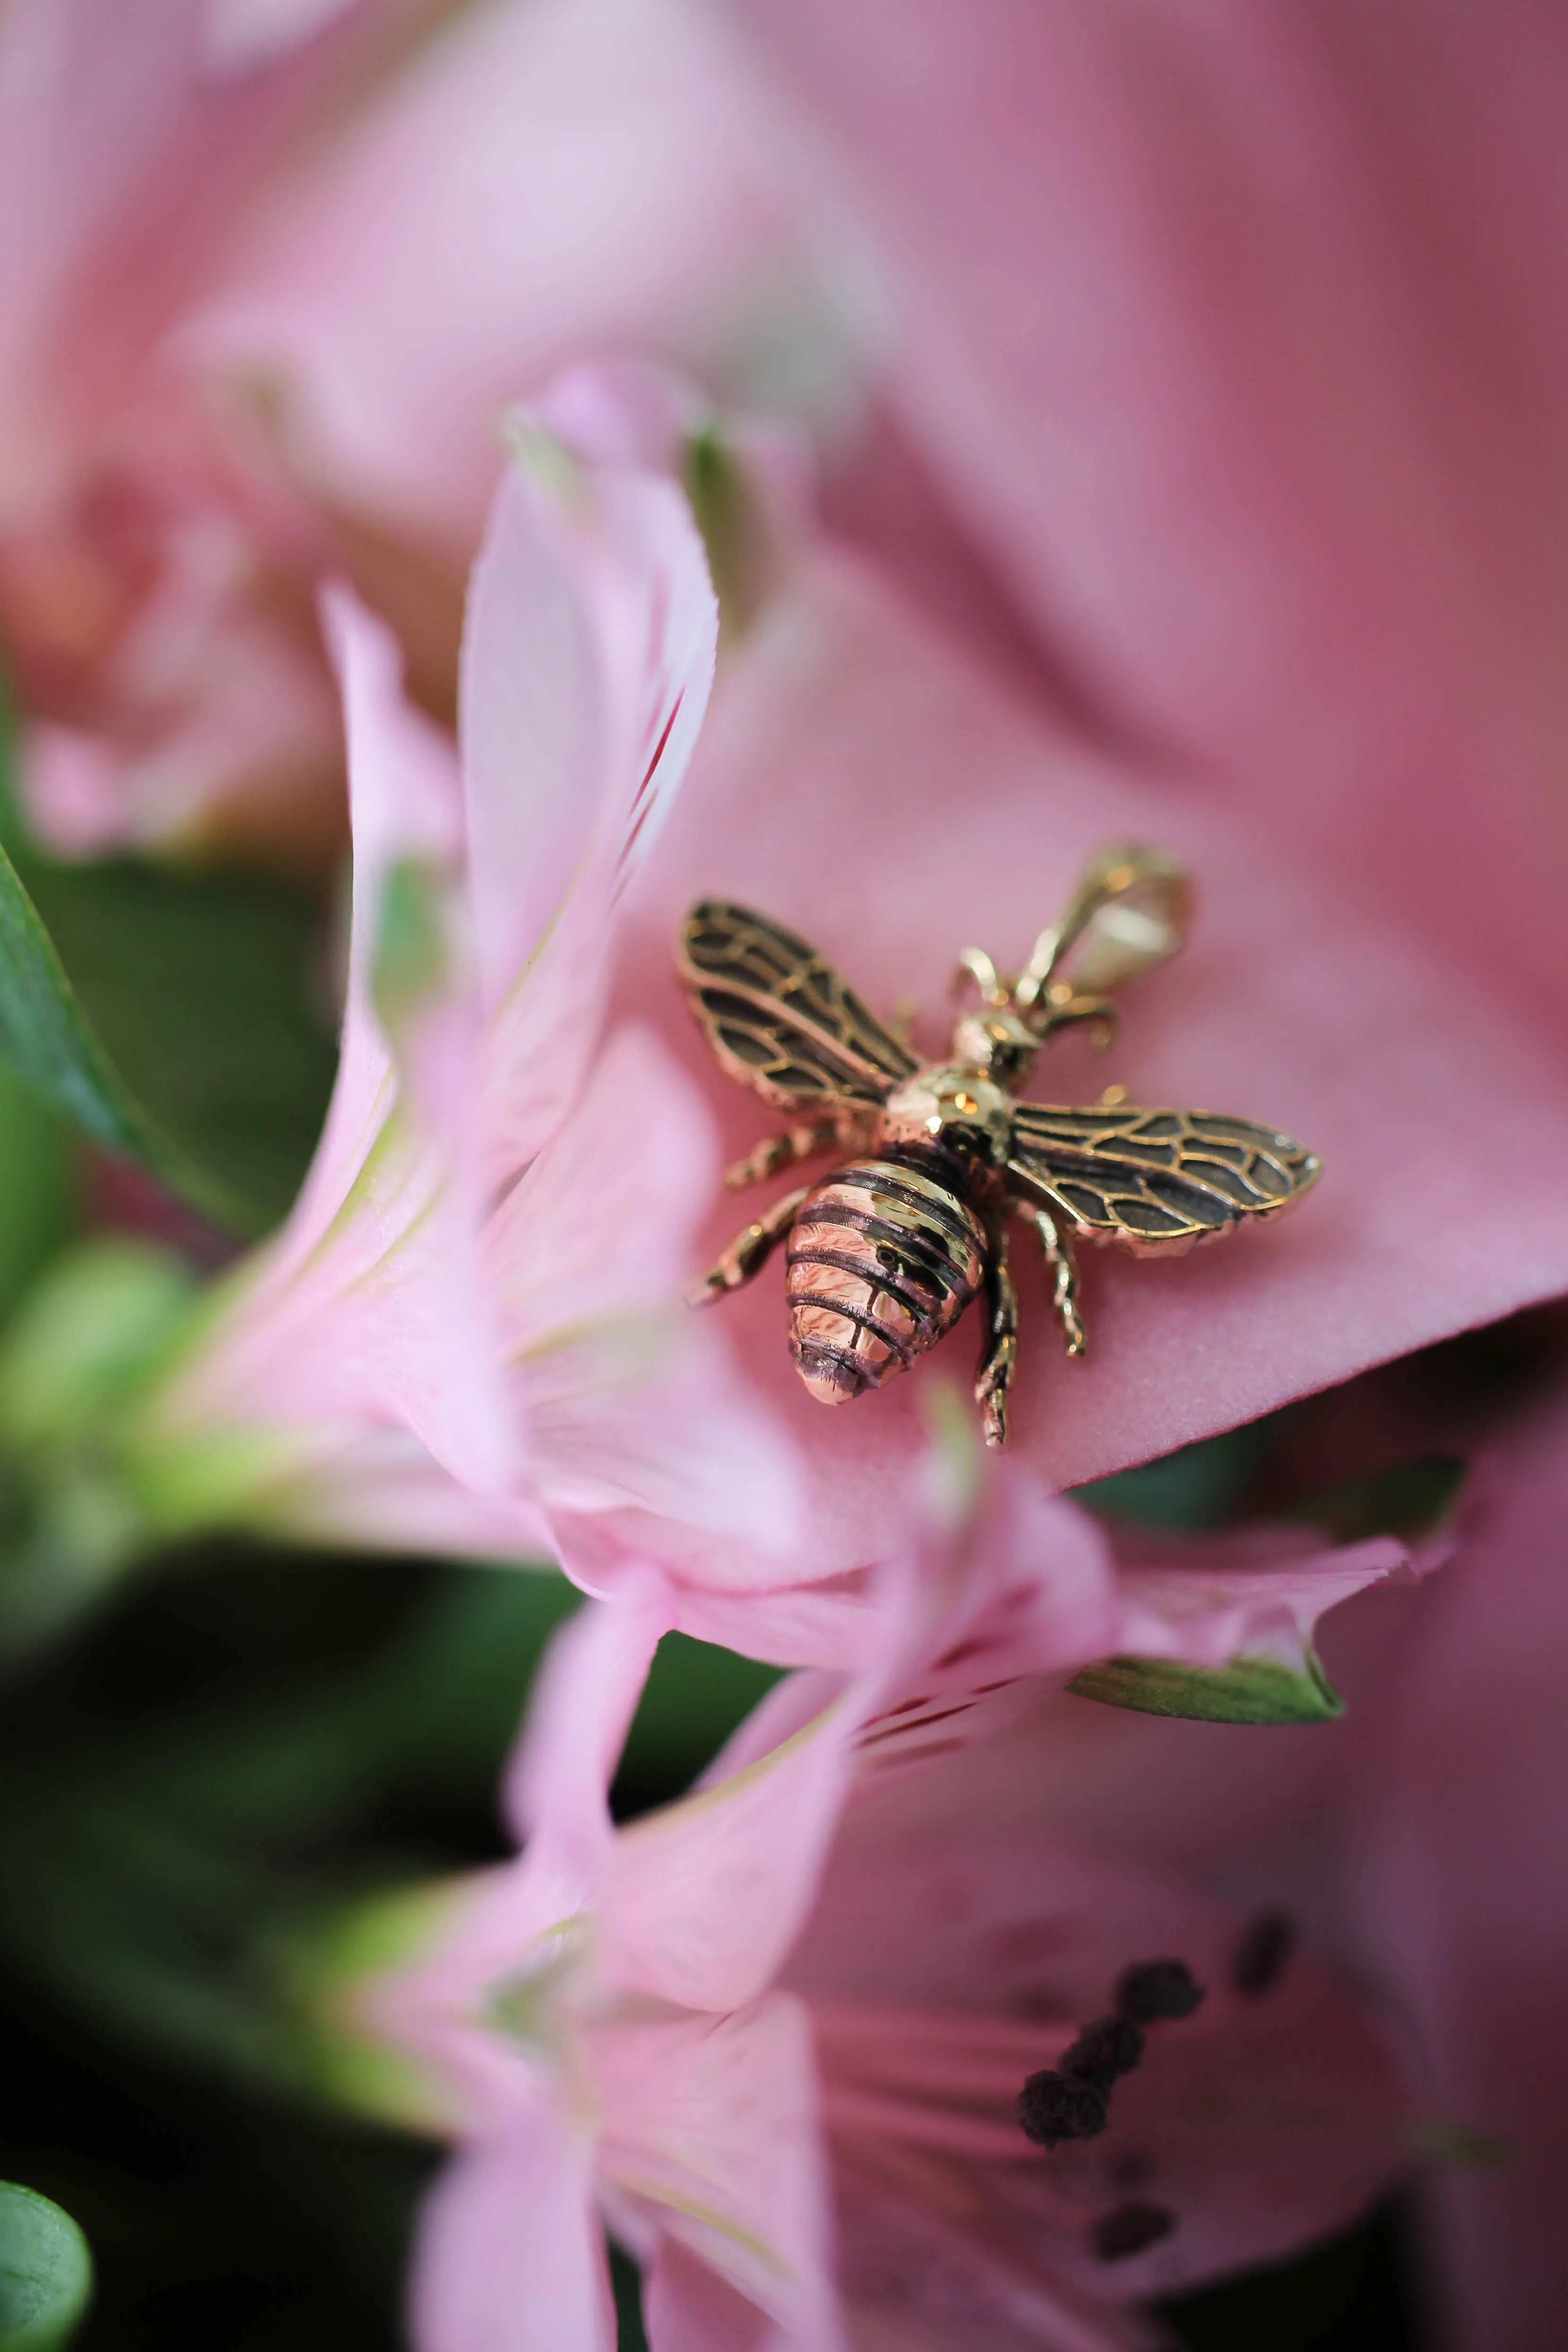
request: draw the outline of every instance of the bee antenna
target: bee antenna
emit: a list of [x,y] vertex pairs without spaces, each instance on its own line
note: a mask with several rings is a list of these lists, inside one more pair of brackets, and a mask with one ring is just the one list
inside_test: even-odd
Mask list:
[[993,1006],[1008,1005],[1010,1001],[1010,991],[1003,984],[993,961],[984,950],[968,946],[960,952],[954,976],[953,995],[959,995],[966,978],[971,978],[977,983],[983,1000]]
[[1066,942],[1059,927],[1051,927],[1038,936],[1026,967],[1013,984],[1012,998],[1015,1009],[1031,1020],[1040,1010],[1051,973]]
[[1086,1022],[1093,1024],[1093,1043],[1102,1049],[1110,1044],[1119,1023],[1119,1008],[1106,997],[1080,993],[1063,981],[1051,983],[1031,1004],[1019,1007],[1031,1031],[1043,1041],[1061,1030]]

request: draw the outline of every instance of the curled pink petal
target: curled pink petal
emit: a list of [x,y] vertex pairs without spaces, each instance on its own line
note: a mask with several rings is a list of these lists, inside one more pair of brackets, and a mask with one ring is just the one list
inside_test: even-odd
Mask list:
[[1266,1656],[1300,1672],[1319,1616],[1368,1587],[1407,1568],[1407,1546],[1396,1537],[1377,1537],[1352,1545],[1325,1547],[1308,1531],[1239,1529],[1234,1538],[1215,1544],[1162,1545],[1157,1538],[1118,1560],[1117,1586],[1121,1612],[1116,1648],[1142,1656],[1176,1658],[1197,1665],[1217,1666],[1235,1658]]

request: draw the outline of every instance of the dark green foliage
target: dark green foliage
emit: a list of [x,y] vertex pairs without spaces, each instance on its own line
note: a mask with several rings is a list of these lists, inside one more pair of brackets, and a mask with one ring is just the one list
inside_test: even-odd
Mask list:
[[[297,1192],[319,1134],[335,1066],[334,1028],[318,909],[291,892],[256,877],[212,874],[186,875],[114,861],[90,867],[30,867],[32,893],[82,1007],[128,1090],[178,1168],[198,1171],[197,1206],[233,1202],[228,1221],[256,1231],[281,1217]],[[120,1148],[139,1150],[133,1132]]]

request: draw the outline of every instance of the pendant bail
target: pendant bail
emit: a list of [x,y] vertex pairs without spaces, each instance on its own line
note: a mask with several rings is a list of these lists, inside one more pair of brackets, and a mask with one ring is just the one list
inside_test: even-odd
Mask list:
[[1118,845],[1101,851],[1085,868],[1061,919],[1040,933],[1024,971],[1015,984],[1014,1001],[1021,1010],[1033,1007],[1054,983],[1070,979],[1072,995],[1095,996],[1120,990],[1178,951],[1185,942],[1192,910],[1192,887],[1186,867],[1170,853],[1146,845]]

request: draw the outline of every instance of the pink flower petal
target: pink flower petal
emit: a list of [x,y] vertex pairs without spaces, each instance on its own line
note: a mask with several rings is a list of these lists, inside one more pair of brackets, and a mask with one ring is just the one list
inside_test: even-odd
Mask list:
[[776,310],[797,330],[801,309],[832,332],[837,264],[779,111],[704,11],[677,0],[614,6],[548,0],[483,9],[443,24],[346,134],[267,193],[246,246],[193,330],[210,366],[246,379],[262,368],[298,387],[298,429],[311,476],[362,503],[465,541],[480,527],[496,476],[495,421],[508,404],[583,354],[639,350],[706,373],[756,373]]
[[650,1574],[624,1580],[613,1601],[580,1610],[556,1636],[534,1688],[526,1735],[507,1772],[507,1808],[519,1836],[533,1836],[536,1847],[580,1858],[586,1875],[597,1871],[609,1849],[608,1790],[658,1641],[670,1623],[667,1596],[662,1580]]
[[628,1025],[610,1038],[565,1124],[495,1213],[485,1236],[486,1261],[510,1361],[509,1391],[529,1439],[528,1479],[580,1581],[601,1590],[621,1562],[645,1554],[683,1573],[722,1572],[733,1545],[763,1526],[777,1574],[792,1564],[799,1472],[787,1441],[737,1379],[721,1335],[687,1313],[679,1297],[718,1163],[711,1115],[691,1078],[651,1032]]
[[616,2331],[602,2235],[591,2198],[591,2140],[541,2105],[532,2115],[513,2119],[505,2139],[460,2155],[440,2179],[423,2210],[412,2294],[412,2327],[416,2352],[614,2352]]
[[392,12],[382,0],[350,0],[314,40],[300,34],[262,54],[222,56],[214,41],[210,0],[144,0],[134,11],[103,13],[89,0],[22,0],[7,11],[0,54],[0,131],[9,160],[0,227],[0,509],[27,510],[64,487],[93,436],[113,415],[171,318],[210,279],[245,203],[303,119],[328,96],[347,52]]
[[507,1476],[517,1442],[494,1371],[500,1349],[479,1255],[481,1198],[473,1141],[478,1033],[460,977],[448,976],[403,1038],[401,1071],[371,997],[385,888],[399,864],[430,871],[434,888],[458,842],[452,754],[440,737],[402,700],[396,649],[388,633],[341,595],[330,608],[344,671],[358,856],[349,990],[340,1072],[321,1144],[293,1215],[277,1241],[240,1278],[235,1305],[211,1356],[182,1377],[230,1398],[230,1408],[250,1421],[307,1427],[311,1420],[403,1423],[452,1474],[482,1492],[497,1490]]
[[1116,1645],[1123,1652],[1214,1667],[1238,1657],[1269,1657],[1298,1673],[1302,1670],[1317,1620],[1324,1612],[1407,1565],[1408,1549],[1396,1537],[1374,1538],[1354,1545],[1327,1547],[1307,1530],[1242,1528],[1214,1543],[1163,1544],[1156,1538],[1137,1547],[1143,1556],[1118,1559],[1117,1586],[1122,1612]]
[[807,1915],[850,1776],[855,1719],[852,1702],[842,1698],[748,1767],[632,1823],[620,1834],[608,1903],[623,1981],[657,1999],[711,2012],[734,2009],[757,1997],[773,1978]]
[[1562,14],[1537,0],[1442,10],[1216,6],[1175,21],[1158,9],[1078,10],[993,0],[956,14],[935,0],[812,0],[787,10],[740,0],[738,12],[805,95],[882,243],[894,324],[891,393],[913,434],[1028,604],[1042,638],[1131,731],[1163,742],[1324,873],[1350,867],[1375,914],[1420,921],[1451,964],[1507,974],[1525,1014],[1564,995],[1560,905],[1568,824],[1558,782],[1568,724],[1558,652],[1568,621],[1563,570],[1564,251],[1559,121],[1568,70]]
[[617,1028],[600,1053],[571,1114],[499,1206],[490,1222],[486,1242],[510,1352],[521,1360],[549,1343],[552,1334],[616,1318],[668,1312],[684,1282],[719,1167],[715,1121],[700,1090],[657,1035],[639,1024]]
[[1437,2129],[1422,2234],[1457,2344],[1478,2352],[1550,2352],[1568,2287],[1559,2193],[1568,2161],[1568,2046],[1562,1997],[1568,1964],[1568,1904],[1562,1863],[1568,1841],[1563,1668],[1568,1647],[1568,1586],[1563,1572],[1564,1524],[1568,1524],[1568,1421],[1560,1397],[1497,1460],[1468,1547],[1432,1591],[1423,1640],[1406,1643],[1397,1672],[1384,1675],[1379,1738],[1350,1790],[1358,1853],[1349,1910],[1363,1960],[1403,2003],[1417,2041]]
[[496,505],[472,586],[464,652],[461,723],[475,940],[490,1031],[486,1135],[491,1181],[504,1183],[527,1164],[563,1112],[587,1056],[610,915],[657,836],[683,776],[708,701],[718,617],[702,545],[682,494],[668,478],[633,465],[588,465],[523,419],[521,448]]
[[608,2119],[599,2158],[605,2179],[674,2242],[684,2245],[779,2326],[784,2343],[831,2352],[842,2343],[831,2271],[827,2189],[819,2132],[810,2023],[800,2002],[777,1991],[737,2014],[613,2022],[596,2039],[596,2063],[607,2089]]
[[[1234,1988],[1229,1971],[1243,1922],[1149,1864],[1047,1837],[1025,1839],[921,1812],[937,1775],[904,1784],[908,1801],[898,1824],[874,1808],[845,1822],[811,1923],[785,1975],[818,2017],[827,2125],[863,2196],[874,2183],[903,2205],[912,2263],[918,2231],[986,2283],[998,2316],[1028,2289],[1093,2301],[1172,2291],[1244,2262],[1262,2261],[1352,2218],[1396,2173],[1407,2151],[1408,2105],[1386,2039],[1362,2006],[1298,1950],[1266,1995],[1250,1998]],[[1104,2013],[1123,1967],[1157,1954],[1185,1958],[1207,1993],[1195,2017],[1152,2029],[1145,2059],[1113,2093],[1111,2127],[1101,2138],[1041,2158],[1009,2152],[1023,2075],[1055,2063],[1080,2026]],[[1174,2212],[1176,2231],[1128,2263],[1100,2263],[1088,2244],[1092,2221],[1140,2192]],[[942,2183],[953,2180],[960,2154],[971,2179],[985,2165],[990,2187],[974,2218],[955,2228]],[[845,2268],[855,2277],[852,2206],[845,2223]]]
[[303,1256],[315,1247],[358,1176],[388,1114],[394,1086],[393,1055],[373,1001],[373,979],[385,890],[393,870],[406,862],[449,877],[458,869],[462,852],[461,785],[452,745],[403,698],[401,656],[391,633],[342,589],[332,589],[324,599],[323,619],[334,652],[343,692],[355,856],[348,983],[339,1072],[323,1138],[289,1226],[293,1247]]
[[643,2318],[652,2352],[805,2352],[800,2338],[778,2326],[770,2316],[674,2239],[664,2239],[643,2277]]
[[302,1460],[294,1451],[267,1509],[296,1538],[374,1551],[442,1553],[470,1559],[493,1559],[515,1566],[525,1562],[554,1573],[554,1540],[549,1519],[527,1495],[479,1491],[456,1480],[406,1429],[340,1425],[321,1430],[316,1449]]
[[[245,1269],[153,1417],[177,1437],[222,1418],[277,1446],[261,1508],[315,1528],[349,1525],[361,1500],[368,1540],[385,1541],[388,1512],[367,1490],[370,1459],[400,1427],[422,1442],[434,1466],[418,1484],[423,1525],[452,1545],[534,1550],[552,1515],[682,1514],[713,1542],[761,1506],[784,1543],[792,1480],[760,1417],[676,1306],[679,1282],[714,1161],[702,1098],[646,1039],[610,1055],[560,1151],[538,1158],[563,1120],[594,1049],[615,908],[667,812],[706,702],[717,617],[700,541],[674,482],[616,455],[574,454],[527,425],[542,475],[514,469],[476,574],[465,660],[462,782],[444,738],[403,700],[395,640],[342,593],[327,605],[348,709],[355,850],[354,915],[340,1071],[323,1140],[294,1216],[266,1255]],[[635,438],[655,381],[582,370],[570,389]],[[643,1556],[632,1537],[611,1547],[616,1567]]]

